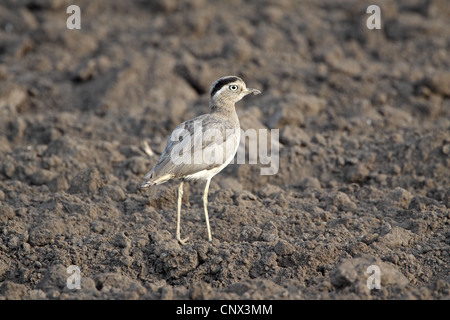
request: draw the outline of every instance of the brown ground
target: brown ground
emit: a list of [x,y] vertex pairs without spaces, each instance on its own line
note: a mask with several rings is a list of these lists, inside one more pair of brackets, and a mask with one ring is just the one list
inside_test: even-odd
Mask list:
[[[0,8],[0,298],[13,299],[173,299],[243,299],[447,299],[450,293],[450,71],[450,8],[445,0],[378,1],[382,12],[382,30],[368,30],[366,9],[373,1],[218,1],[123,1],[5,0]],[[208,244],[201,202],[202,182],[186,184],[182,218],[182,236],[191,236],[188,245],[180,246],[174,239],[177,182],[167,183],[140,193],[135,190],[164,147],[168,135],[178,123],[208,111],[208,85],[221,76],[240,75],[250,86],[263,90],[263,94],[240,101],[237,108],[243,128],[280,128],[280,171],[274,176],[260,176],[260,165],[230,165],[211,181],[209,211],[214,241]],[[82,30],[66,29],[67,5],[77,3],[81,8]],[[68,290],[66,267],[77,264],[82,274],[81,290]],[[377,264],[381,271],[381,290],[368,290],[366,267]],[[148,157],[141,146],[145,140],[157,155]]]

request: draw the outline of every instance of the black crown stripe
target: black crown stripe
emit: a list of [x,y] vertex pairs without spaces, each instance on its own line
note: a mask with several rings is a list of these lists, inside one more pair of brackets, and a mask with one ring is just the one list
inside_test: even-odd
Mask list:
[[223,78],[219,80],[218,80],[214,86],[211,91],[211,99],[215,94],[215,93],[219,91],[222,87],[228,84],[239,80],[239,78],[237,77],[232,76],[230,77]]

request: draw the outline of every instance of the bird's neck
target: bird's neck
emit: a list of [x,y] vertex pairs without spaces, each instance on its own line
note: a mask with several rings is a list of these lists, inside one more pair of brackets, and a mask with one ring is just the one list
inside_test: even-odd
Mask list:
[[237,117],[235,106],[234,102],[224,101],[220,99],[215,99],[211,101],[210,106],[210,114],[223,115],[223,116],[232,117]]

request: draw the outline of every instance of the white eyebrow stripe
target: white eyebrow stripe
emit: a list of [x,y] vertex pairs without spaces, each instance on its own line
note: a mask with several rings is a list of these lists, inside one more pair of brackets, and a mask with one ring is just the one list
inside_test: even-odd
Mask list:
[[229,84],[227,84],[223,86],[222,87],[219,91],[216,92],[214,96],[218,94],[221,94],[223,90],[227,89],[229,85],[231,85],[231,83]]

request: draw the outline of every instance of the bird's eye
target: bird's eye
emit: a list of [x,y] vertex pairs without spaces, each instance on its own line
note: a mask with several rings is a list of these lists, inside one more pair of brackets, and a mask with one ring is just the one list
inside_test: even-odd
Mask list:
[[230,85],[229,88],[230,90],[235,91],[239,88],[238,87],[237,85]]

